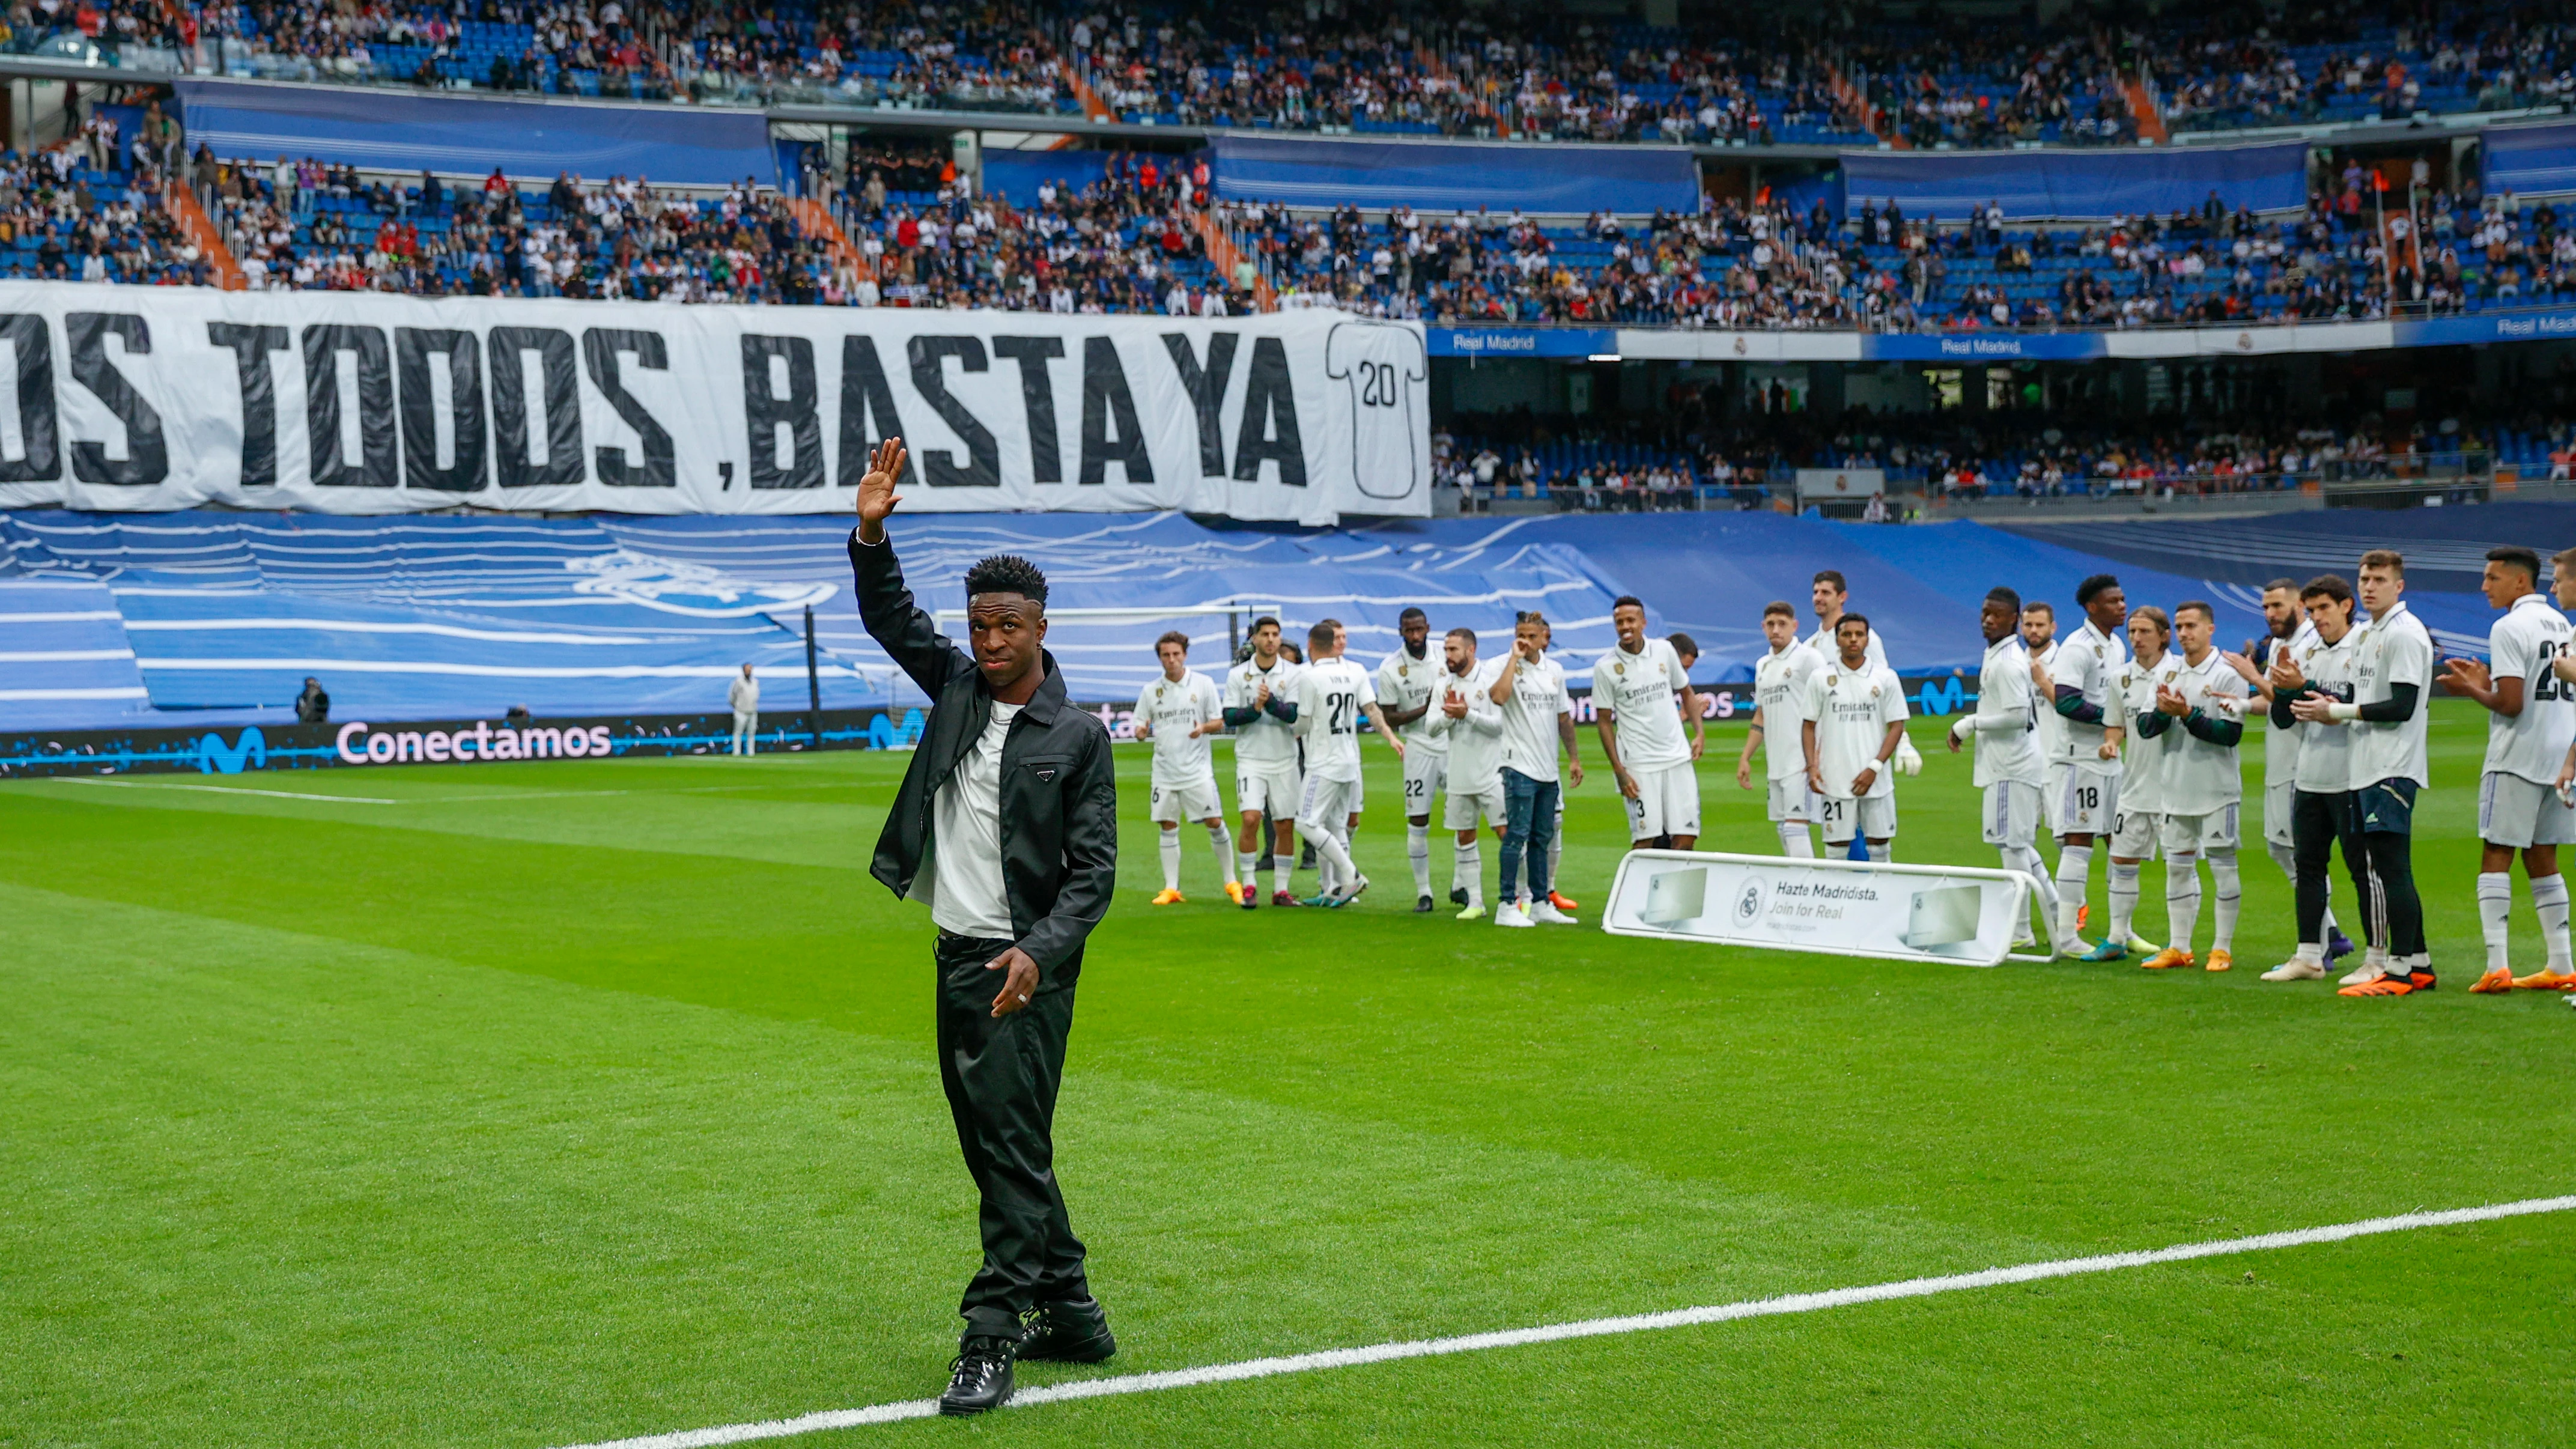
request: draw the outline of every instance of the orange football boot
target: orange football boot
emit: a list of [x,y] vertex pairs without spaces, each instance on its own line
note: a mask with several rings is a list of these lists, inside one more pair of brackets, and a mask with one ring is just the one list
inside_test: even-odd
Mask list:
[[2473,994],[2502,994],[2511,992],[2517,984],[2508,968],[2498,967],[2487,970],[2470,989]]

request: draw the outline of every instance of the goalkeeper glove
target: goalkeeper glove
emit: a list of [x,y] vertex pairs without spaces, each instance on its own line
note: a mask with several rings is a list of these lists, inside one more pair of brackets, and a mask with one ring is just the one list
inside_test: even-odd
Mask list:
[[1898,773],[1908,776],[1919,775],[1924,763],[1923,757],[1908,737],[1900,737],[1900,743],[1892,761]]

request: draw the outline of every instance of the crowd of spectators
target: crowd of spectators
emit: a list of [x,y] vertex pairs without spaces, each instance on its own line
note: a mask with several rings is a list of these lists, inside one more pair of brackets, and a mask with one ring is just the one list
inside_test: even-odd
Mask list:
[[1988,17],[1858,18],[1840,11],[1707,19],[1690,26],[1651,26],[1566,14],[1370,7],[1339,0],[1282,0],[1230,10],[1125,8],[1024,0],[899,5],[886,0],[405,0],[361,6],[315,0],[236,0],[196,7],[131,0],[17,0],[0,42],[22,51],[67,39],[144,50],[233,73],[679,100],[889,103],[1058,115],[1100,110],[1125,121],[1279,129],[1712,144],[1798,142],[1976,148],[2038,143],[2129,144],[2140,136],[2139,96],[2172,129],[2254,126],[2437,110],[2504,109],[2576,101],[2568,25],[2551,12],[2481,0],[2404,12],[2332,6],[2276,16],[2213,0],[2112,13],[2086,6],[2049,23],[1996,25]]

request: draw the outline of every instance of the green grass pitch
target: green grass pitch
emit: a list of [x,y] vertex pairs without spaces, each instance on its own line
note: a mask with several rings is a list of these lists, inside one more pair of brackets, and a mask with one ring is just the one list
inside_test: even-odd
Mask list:
[[[0,785],[0,1445],[551,1446],[926,1396],[940,1385],[976,1233],[929,1051],[929,922],[863,874],[901,757],[833,756],[530,764]],[[1159,910],[1141,750],[1124,749],[1122,899],[1091,947],[1058,1135],[1069,1199],[1125,1350],[1106,1370],[1028,1366],[1023,1384],[1694,1305],[2576,1191],[2575,1014],[2556,996],[2470,997],[2481,956],[2470,894],[2480,719],[2443,703],[2417,855],[2442,989],[2373,1002],[2254,980],[2290,946],[2287,885],[2256,848],[2233,975],[2063,964],[1978,969],[1734,951],[1411,915],[1393,761],[1373,748],[1360,854],[1377,887],[1353,910],[1241,913],[1223,905],[1200,833],[1186,833],[1186,906]],[[2576,1221],[2543,1216],[1876,1306],[814,1436],[798,1444],[1403,1445],[2565,1444],[2575,1423]],[[1967,770],[1924,721],[1925,775],[1900,783],[1899,859],[1985,864]],[[1594,906],[1625,843],[1605,774],[1571,796],[1567,891]],[[1732,785],[1740,729],[1717,729],[1702,773],[1709,848],[1775,849],[1755,796]],[[2161,880],[2150,867],[2142,925],[2161,935]],[[2518,888],[2517,968],[2539,960]]]

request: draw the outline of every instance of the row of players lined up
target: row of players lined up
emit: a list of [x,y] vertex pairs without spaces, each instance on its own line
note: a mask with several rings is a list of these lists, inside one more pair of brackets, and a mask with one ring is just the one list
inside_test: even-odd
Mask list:
[[[2266,716],[2264,841],[2295,889],[2298,945],[2263,980],[2323,980],[2330,960],[2352,950],[2330,916],[2328,867],[2340,850],[2364,910],[2365,957],[2338,985],[2346,997],[2400,996],[2435,987],[2410,856],[2414,803],[2429,783],[2427,697],[2436,682],[2491,712],[2478,815],[2484,853],[2477,891],[2487,963],[2473,991],[2576,990],[2557,846],[2576,840],[2576,712],[2568,708],[2576,672],[2567,620],[2539,591],[2541,560],[2529,548],[2490,550],[2482,588],[2503,617],[2491,629],[2488,663],[2451,658],[2436,675],[2431,636],[2404,604],[2404,557],[2376,549],[2359,559],[2359,591],[2339,575],[2271,582],[2262,595],[2268,635],[2236,653],[2215,647],[2213,607],[2201,600],[2131,609],[2116,577],[2095,575],[2076,591],[2084,623],[2059,641],[2052,607],[1998,586],[1983,601],[1979,707],[1950,728],[1950,749],[1975,741],[1983,839],[2031,881],[2054,952],[2096,962],[2139,956],[2147,969],[2190,968],[2201,905],[2200,862],[2208,861],[2218,919],[2205,970],[2230,970],[2239,899],[2240,746],[2257,700]],[[1793,853],[1804,853],[1804,820],[1855,809],[1874,856],[1894,830],[1894,796],[1882,768],[1895,752],[1905,707],[1876,693],[1866,631],[1845,618],[1832,663],[1791,640],[1787,605],[1769,605],[1774,650],[1757,675],[1758,722],[1800,709],[1806,796],[1800,803],[1783,790],[1782,750],[1772,752],[1773,812]],[[2521,854],[2547,949],[2546,968],[2517,979],[2507,962],[2511,862]],[[2159,947],[2135,934],[2140,867],[2161,851],[2166,863],[2169,944]],[[2108,838],[2111,922],[2098,945],[2078,935],[2095,845]],[[2576,549],[2554,559],[2558,603],[2576,607]],[[2044,871],[2035,842],[2045,829],[2061,847],[2055,872]],[[1842,789],[1843,773],[1874,734],[1881,742]]]
[[[1485,916],[1479,827],[1499,835],[1501,862],[1493,915],[1496,925],[1573,924],[1575,903],[1553,888],[1562,849],[1563,790],[1585,779],[1564,672],[1548,655],[1552,632],[1541,613],[1521,612],[1509,648],[1488,659],[1472,629],[1449,629],[1433,654],[1429,621],[1420,609],[1406,609],[1398,622],[1402,644],[1371,673],[1344,658],[1346,631],[1333,619],[1313,625],[1301,663],[1270,616],[1254,621],[1249,652],[1219,685],[1186,667],[1187,637],[1174,631],[1156,644],[1164,675],[1143,688],[1135,713],[1138,736],[1153,740],[1152,816],[1160,828],[1164,886],[1155,904],[1180,903],[1181,823],[1200,820],[1207,828],[1229,899],[1253,908],[1263,847],[1270,847],[1274,905],[1344,906],[1370,884],[1349,861],[1350,840],[1361,816],[1360,730],[1375,730],[1402,756],[1408,843],[1418,913],[1436,910],[1429,863],[1433,805],[1457,841],[1449,896],[1464,921]],[[1688,635],[1648,638],[1644,604],[1624,595],[1612,605],[1617,642],[1593,666],[1596,729],[1638,845],[1692,848],[1700,832],[1696,763],[1705,749],[1704,729],[1687,674],[1698,653]],[[1206,737],[1235,729],[1239,834],[1228,840]],[[1829,649],[1845,598],[1839,575],[1825,575],[1816,587],[1817,647]],[[1315,849],[1322,885],[1302,903],[1288,888],[1298,837]],[[1856,810],[1820,811],[1829,843],[1847,843]],[[1815,748],[1830,763],[1846,735],[1829,729]],[[1920,769],[1920,756],[1903,746],[1899,766]],[[1883,654],[1872,634],[1867,645],[1883,674]],[[1885,674],[1886,696],[1901,695],[1893,674]]]

